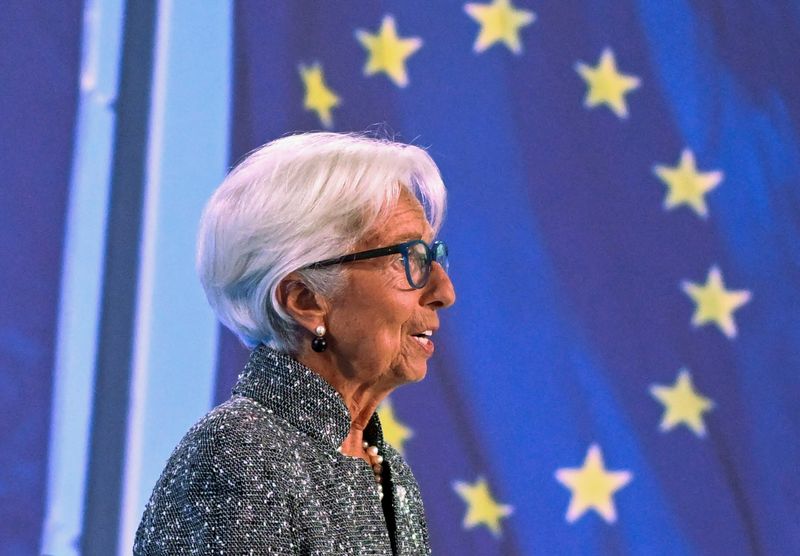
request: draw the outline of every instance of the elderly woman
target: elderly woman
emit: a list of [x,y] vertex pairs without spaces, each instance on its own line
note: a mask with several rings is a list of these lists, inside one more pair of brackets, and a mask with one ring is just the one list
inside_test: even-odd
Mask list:
[[419,488],[406,462],[383,438],[376,408],[397,386],[423,379],[435,345],[432,338],[439,326],[439,310],[451,306],[456,298],[447,271],[447,247],[435,239],[445,211],[445,188],[433,160],[418,147],[353,135],[310,133],[281,138],[253,152],[231,172],[209,201],[200,226],[197,265],[206,294],[219,319],[253,350],[229,400],[210,412],[186,434],[171,456],[148,504],[136,536],[134,554],[423,554],[431,552]]

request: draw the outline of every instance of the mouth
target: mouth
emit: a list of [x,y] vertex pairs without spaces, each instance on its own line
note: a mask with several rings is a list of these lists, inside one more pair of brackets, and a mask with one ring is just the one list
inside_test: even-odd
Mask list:
[[435,348],[434,343],[432,340],[433,330],[428,329],[415,334],[412,334],[411,337],[420,348],[428,355],[432,354]]

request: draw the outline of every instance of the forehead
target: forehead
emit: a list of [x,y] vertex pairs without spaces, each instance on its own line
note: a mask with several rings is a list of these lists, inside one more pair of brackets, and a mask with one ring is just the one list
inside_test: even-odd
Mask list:
[[372,231],[365,236],[366,241],[373,245],[390,245],[413,239],[423,239],[428,242],[432,240],[433,230],[427,220],[422,206],[418,200],[407,191],[403,191],[395,205],[386,211],[385,215],[379,218],[378,223]]

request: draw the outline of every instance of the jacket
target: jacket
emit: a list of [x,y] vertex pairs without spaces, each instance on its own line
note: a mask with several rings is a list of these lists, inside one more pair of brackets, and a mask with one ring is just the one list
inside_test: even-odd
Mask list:
[[384,441],[377,413],[364,431],[365,441],[377,446],[384,459],[382,472],[385,496],[380,501],[372,469],[365,461],[343,455],[336,451],[350,430],[350,414],[341,396],[320,376],[291,357],[261,345],[254,350],[228,401],[218,406],[191,428],[172,453],[145,509],[134,543],[134,555],[215,554],[312,554],[415,555],[431,553],[419,486],[401,455]]

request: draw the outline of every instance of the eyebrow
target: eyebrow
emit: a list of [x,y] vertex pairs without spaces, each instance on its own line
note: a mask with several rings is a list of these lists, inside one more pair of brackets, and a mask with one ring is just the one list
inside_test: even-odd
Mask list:
[[391,245],[397,243],[402,243],[407,241],[418,240],[422,240],[426,233],[430,231],[432,238],[432,242],[436,236],[435,232],[432,227],[428,227],[420,233],[419,231],[409,231],[405,232],[392,236],[392,240],[388,241],[387,245]]
[[391,240],[387,241],[387,245],[391,245],[395,244],[404,243],[408,241],[418,240],[422,239],[422,235],[417,233],[408,233],[406,234],[399,234]]

